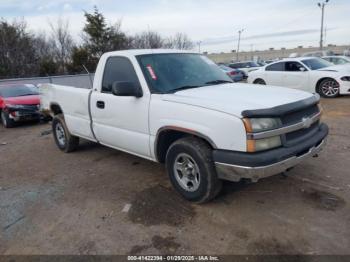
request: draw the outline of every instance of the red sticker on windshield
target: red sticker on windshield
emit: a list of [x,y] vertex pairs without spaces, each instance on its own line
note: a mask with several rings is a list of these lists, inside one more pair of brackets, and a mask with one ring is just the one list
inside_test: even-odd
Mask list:
[[151,65],[147,65],[146,67],[148,70],[152,79],[155,80],[157,80],[157,77]]

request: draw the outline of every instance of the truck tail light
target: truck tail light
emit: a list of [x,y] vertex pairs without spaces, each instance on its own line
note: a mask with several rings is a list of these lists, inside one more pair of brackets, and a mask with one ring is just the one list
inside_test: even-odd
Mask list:
[[237,74],[236,71],[232,71],[228,74],[232,75],[236,75]]

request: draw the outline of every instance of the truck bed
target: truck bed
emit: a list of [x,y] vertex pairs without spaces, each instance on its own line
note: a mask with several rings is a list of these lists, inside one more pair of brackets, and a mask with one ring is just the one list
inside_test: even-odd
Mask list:
[[50,84],[43,84],[39,86],[41,101],[41,110],[44,112],[51,112],[52,106],[58,104],[63,111],[66,123],[68,127],[72,134],[94,141],[93,135],[91,131],[90,125],[89,102],[89,96],[92,90],[88,89],[79,88],[71,86],[66,86]]

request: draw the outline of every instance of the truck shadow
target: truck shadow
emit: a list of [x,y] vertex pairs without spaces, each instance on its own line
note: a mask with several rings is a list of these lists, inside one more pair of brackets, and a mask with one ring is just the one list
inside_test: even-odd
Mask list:
[[[77,151],[77,152],[81,152],[92,151],[97,149],[101,149],[106,148],[106,147],[98,143],[90,141],[84,139],[80,139],[79,147]],[[117,149],[116,151],[118,152]]]

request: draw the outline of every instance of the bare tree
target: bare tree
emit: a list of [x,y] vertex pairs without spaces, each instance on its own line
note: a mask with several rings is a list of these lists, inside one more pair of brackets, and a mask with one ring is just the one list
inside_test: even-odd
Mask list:
[[194,45],[193,43],[188,36],[184,33],[177,33],[176,35],[167,39],[166,38],[165,45],[168,48],[170,48],[184,50],[188,50],[193,49]]
[[55,23],[49,22],[51,30],[51,36],[50,41],[53,47],[56,62],[58,63],[60,73],[66,73],[66,67],[70,60],[72,52],[72,48],[74,47],[74,42],[72,37],[69,31],[69,21],[64,19],[60,16]]
[[14,21],[10,23],[4,20],[0,20],[0,78],[18,77],[29,76],[35,74],[38,70],[37,61],[37,57],[35,54],[35,49],[33,41],[34,36],[26,32],[27,25],[23,20],[19,21]]
[[143,32],[134,36],[133,39],[132,43],[132,47],[136,49],[152,49],[163,48],[164,46],[164,40],[161,36],[161,35],[156,32],[152,31],[146,31],[144,32]]
[[34,42],[36,56],[38,61],[39,69],[39,75],[41,76],[54,75],[58,73],[59,69],[59,65],[56,61],[56,49],[54,43],[54,41],[43,32],[42,33],[38,33],[33,40]]
[[40,58],[41,57],[46,57],[50,56],[50,57],[54,58],[55,54],[55,47],[53,42],[51,38],[46,36],[45,32],[39,32],[35,37],[33,40],[34,40],[35,47],[37,56]]

